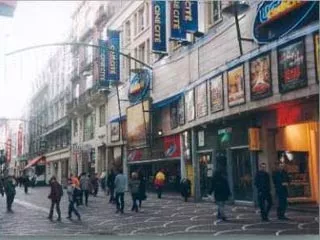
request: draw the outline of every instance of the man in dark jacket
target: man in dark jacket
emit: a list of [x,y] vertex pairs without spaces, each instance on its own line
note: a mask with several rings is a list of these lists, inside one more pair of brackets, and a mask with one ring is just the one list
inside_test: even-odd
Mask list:
[[285,170],[284,167],[285,167],[284,163],[280,163],[279,165],[279,169],[275,172],[273,174],[273,181],[275,188],[278,201],[277,215],[279,220],[288,220],[288,219],[285,215],[288,203],[287,200],[288,195],[288,191],[287,187],[289,183],[289,178],[288,174]]
[[226,202],[231,194],[228,181],[225,175],[222,170],[217,170],[214,175],[212,180],[212,184],[211,193],[214,192],[214,195],[216,203],[218,207],[218,213],[217,218],[222,220],[225,221],[227,220],[224,211],[225,200]]
[[115,187],[115,182],[114,184],[115,179],[115,175],[113,170],[112,169],[108,175],[107,180],[107,186],[109,189],[110,196],[109,203],[114,203],[115,201],[114,191]]
[[50,180],[49,182],[51,189],[51,191],[48,197],[50,200],[51,198],[51,205],[50,212],[48,217],[51,221],[53,217],[53,210],[55,205],[56,205],[56,209],[58,216],[57,221],[61,221],[61,220],[60,201],[63,194],[63,190],[61,184],[57,182],[56,177],[53,176]]
[[7,209],[8,212],[13,212],[12,209],[12,203],[13,203],[16,192],[15,188],[17,184],[17,183],[14,177],[13,176],[9,176],[5,178],[3,183],[4,191],[6,195]]
[[[254,183],[257,189],[258,197],[258,202],[261,214],[261,217],[263,221],[269,221],[268,216],[270,210],[272,205],[272,199],[270,191],[270,177],[268,173],[266,171],[266,166],[265,162],[260,164],[260,169],[256,174]],[[267,202],[267,206],[265,206],[265,202]]]

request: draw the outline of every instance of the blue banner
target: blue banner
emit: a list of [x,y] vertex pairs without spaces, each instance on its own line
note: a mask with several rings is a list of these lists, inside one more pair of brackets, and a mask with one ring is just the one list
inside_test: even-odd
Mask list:
[[110,83],[116,82],[120,80],[120,52],[119,54],[120,46],[120,35],[119,31],[109,30],[107,32],[108,39],[107,43],[106,60],[106,80]]
[[182,14],[183,12],[184,29],[185,31],[193,33],[198,32],[198,2],[193,0],[186,0],[182,2],[183,4],[183,9]]
[[167,53],[167,45],[166,26],[166,1],[161,0],[157,1],[158,0],[153,0],[152,3],[152,51],[156,53]]
[[181,41],[186,40],[186,32],[184,28],[183,13],[183,11],[184,1],[179,1],[175,0],[170,2],[170,6],[171,28],[171,35],[170,39],[173,40]]
[[99,74],[99,81],[102,86],[106,86],[108,85],[106,79],[106,61],[107,43],[103,40],[99,39]]

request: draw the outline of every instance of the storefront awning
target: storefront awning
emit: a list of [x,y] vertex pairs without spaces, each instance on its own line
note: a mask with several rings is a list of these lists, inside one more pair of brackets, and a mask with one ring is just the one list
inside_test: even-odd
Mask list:
[[31,167],[37,163],[44,158],[46,158],[44,156],[40,156],[36,158],[35,158],[30,161],[29,162],[25,167],[24,169],[30,168]]
[[109,123],[120,122],[126,120],[126,115],[122,115],[121,118],[118,116],[112,117],[109,121]]
[[152,107],[153,109],[166,107],[167,106],[174,102],[178,101],[183,95],[183,92],[180,92],[167,98],[161,100],[152,104]]

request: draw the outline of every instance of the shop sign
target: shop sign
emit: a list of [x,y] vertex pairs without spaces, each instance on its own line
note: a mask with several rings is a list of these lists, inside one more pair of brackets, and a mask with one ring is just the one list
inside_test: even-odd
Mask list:
[[245,99],[244,80],[244,66],[243,64],[241,65],[236,67],[232,69],[227,72],[228,82],[228,103],[230,107],[245,103]]
[[194,33],[198,32],[198,1],[190,0],[184,0],[186,1],[182,1],[183,11],[183,19],[185,31],[189,32]]
[[171,26],[171,35],[170,39],[179,41],[184,40],[186,40],[186,32],[184,28],[183,13],[183,5],[184,5],[183,1],[173,0],[174,1],[170,1],[170,14],[171,20],[170,18]]
[[152,51],[155,53],[167,53],[167,45],[166,26],[166,1],[160,0],[152,0]]
[[111,130],[111,142],[119,141],[120,139],[120,123],[118,122],[114,122],[110,123],[111,128],[110,132]]
[[128,162],[137,161],[141,160],[143,153],[142,155],[142,150],[138,149],[130,151],[127,158]]
[[185,107],[187,122],[190,122],[194,120],[195,118],[195,114],[194,97],[194,89],[191,89],[185,93]]
[[278,63],[279,85],[279,89],[280,93],[283,93],[307,86],[307,78],[305,54],[305,50],[304,39],[298,39],[297,41],[289,43],[284,46],[278,48]]
[[249,150],[252,151],[257,151],[261,150],[260,133],[260,128],[250,128],[248,129],[249,143]]
[[167,136],[163,138],[164,144],[164,154],[166,158],[169,158],[180,157],[181,153],[180,148],[180,136],[178,135],[175,135],[171,136]]
[[258,100],[272,95],[272,87],[271,66],[271,60],[270,53],[268,53],[259,56],[251,60],[250,61],[250,88],[251,100]]
[[221,74],[209,80],[210,88],[210,105],[211,113],[214,113],[220,111],[224,109],[224,103],[223,84],[223,75]]
[[99,78],[100,84],[104,86],[108,86],[108,84],[106,80],[106,55],[107,51],[106,46],[107,48],[107,43],[103,40],[99,39]]
[[313,21],[319,19],[318,13],[319,9],[319,3],[316,1],[300,1],[279,0],[275,1],[262,1],[258,7],[256,16],[254,21],[253,28],[253,36],[256,41],[261,44],[270,42],[280,38],[299,28],[300,28]]
[[135,73],[133,73],[131,80],[130,78],[130,83],[128,93],[128,98],[131,104],[136,104],[142,101],[148,97],[149,96],[151,79],[151,73],[149,70],[145,69],[139,69],[139,71]]
[[228,128],[226,128],[218,130],[218,135],[219,143],[221,148],[225,148],[229,146],[231,143],[232,132],[232,128],[230,127]]
[[319,41],[320,43],[319,33],[315,33],[317,34],[314,34],[314,40],[315,62],[316,75],[317,83],[319,83],[320,73],[320,45]]
[[199,118],[206,116],[208,113],[207,94],[207,82],[204,82],[195,88],[195,97],[196,113],[196,117]]
[[[142,102],[138,104],[131,106],[127,108],[127,141],[129,148],[138,147],[143,147],[147,145],[148,140],[147,136],[149,135],[150,112],[149,114],[150,106],[150,102],[145,100],[142,104]],[[144,104],[144,107],[141,105]],[[145,112],[142,111],[144,110]]]

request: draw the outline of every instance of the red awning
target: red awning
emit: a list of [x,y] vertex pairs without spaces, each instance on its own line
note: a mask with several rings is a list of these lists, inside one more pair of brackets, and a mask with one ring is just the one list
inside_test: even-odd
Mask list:
[[25,169],[29,168],[37,163],[44,158],[44,156],[40,156],[38,157],[33,159],[29,161],[29,163],[25,166],[24,170]]

